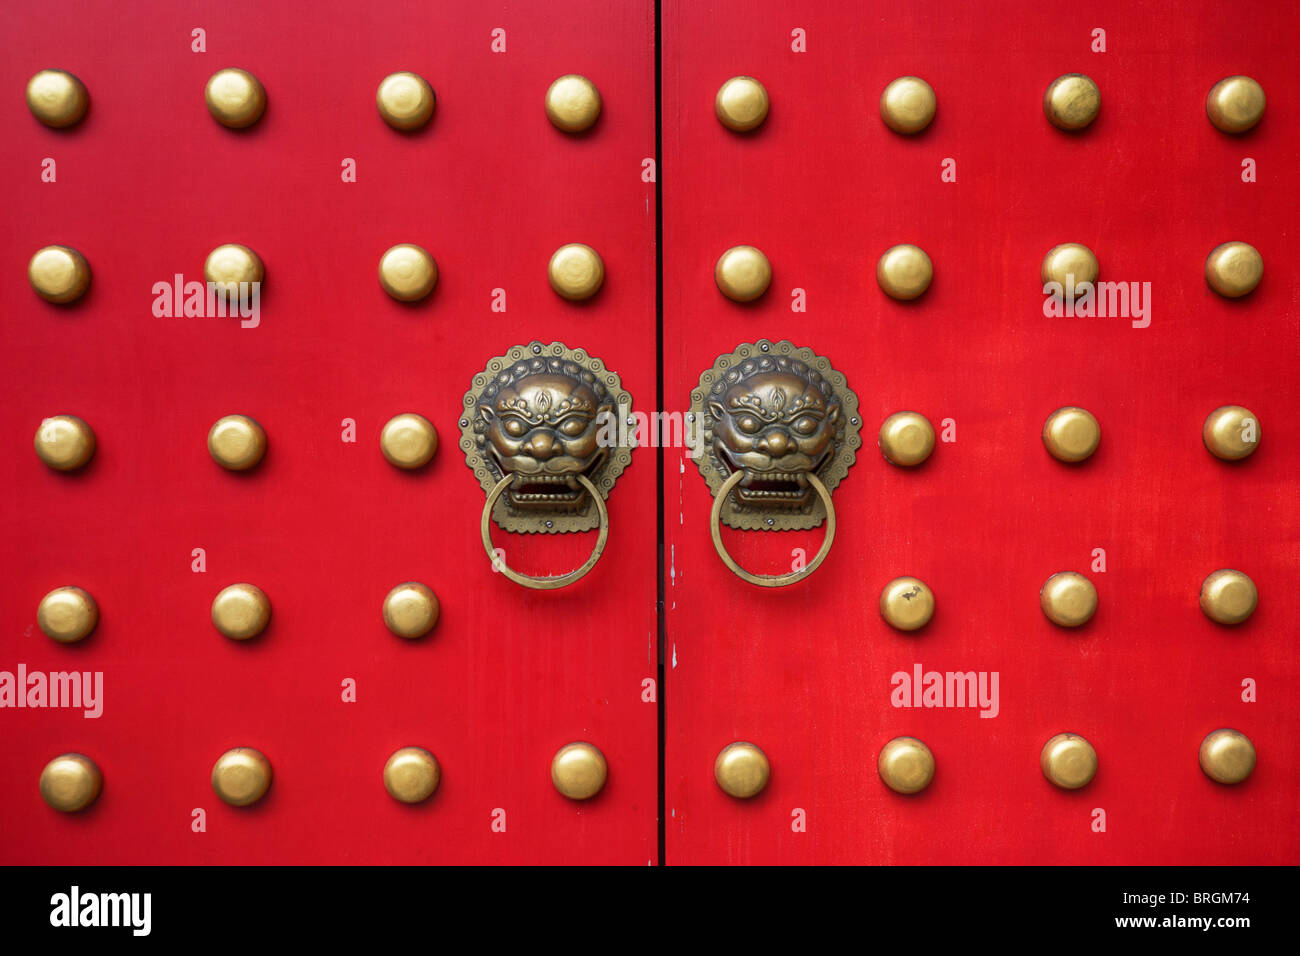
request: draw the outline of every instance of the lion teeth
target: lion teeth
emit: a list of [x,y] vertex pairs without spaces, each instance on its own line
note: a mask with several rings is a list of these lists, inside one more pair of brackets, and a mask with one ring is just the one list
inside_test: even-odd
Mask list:
[[529,475],[516,473],[516,480],[524,484],[566,484],[572,486],[576,484],[576,479],[571,475],[549,475],[545,474]]

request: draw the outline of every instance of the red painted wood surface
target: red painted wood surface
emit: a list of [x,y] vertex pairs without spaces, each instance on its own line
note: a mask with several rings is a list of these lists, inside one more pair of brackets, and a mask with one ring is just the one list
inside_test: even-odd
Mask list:
[[[587,348],[618,372],[641,410],[655,398],[654,191],[639,175],[653,148],[653,13],[647,5],[405,7],[385,25],[365,6],[233,3],[197,16],[162,5],[0,12],[6,78],[0,168],[9,213],[0,248],[10,279],[0,288],[5,572],[0,579],[0,670],[103,670],[104,717],[59,710],[0,710],[0,860],[7,863],[656,862],[656,747],[666,750],[666,862],[1296,863],[1300,716],[1286,695],[1297,679],[1299,533],[1295,247],[1288,176],[1300,159],[1288,13],[1279,4],[1244,21],[1222,6],[1000,4],[997,8],[826,4],[795,15],[776,4],[663,5],[664,406],[681,412],[701,371],[742,341],[788,338],[830,357],[860,396],[865,447],[835,497],[840,535],[827,563],[801,586],[760,592],[727,573],[708,540],[708,490],[680,449],[665,453],[666,738],[641,690],[656,661],[654,455],[641,449],[610,498],[611,544],[592,575],[560,593],[529,594],[491,573],[476,536],[482,497],[456,446],[461,395],[488,358],[534,338]],[[268,267],[261,328],[151,315],[153,282],[199,277],[206,252],[227,240],[255,247]],[[1088,243],[1109,279],[1153,283],[1153,322],[1043,318],[1038,262],[1061,241]],[[890,706],[890,674],[914,668],[999,672],[999,714]],[[956,421],[957,439],[916,472],[888,466],[873,447],[880,420],[904,407]],[[70,133],[41,128],[16,93],[34,71],[52,65],[80,75],[93,97],[88,120]],[[105,771],[105,794],[88,814],[57,815],[36,794],[40,766],[65,749],[89,753]],[[262,124],[242,135],[217,127],[201,105],[206,76],[231,64],[259,75],[271,100]],[[68,309],[40,302],[22,274],[34,249],[54,241],[80,248],[96,273],[88,298]],[[262,748],[277,770],[268,800],[249,812],[224,807],[207,784],[213,760],[238,743]],[[399,240],[426,244],[442,270],[433,299],[411,309],[388,300],[374,281],[379,253]],[[395,69],[420,71],[439,93],[433,125],[414,137],[391,132],[374,113],[374,87]],[[30,452],[39,419],[65,411],[95,426],[100,452],[84,475],[53,475]],[[101,603],[101,627],[82,647],[56,647],[34,625],[39,597],[61,583],[85,586]],[[272,450],[254,475],[230,476],[209,461],[202,439],[215,418],[238,410],[266,425]],[[221,639],[207,620],[212,595],[237,579],[262,585],[275,606],[270,631],[249,646]],[[1237,71],[1256,76],[1270,97],[1264,123],[1245,138],[1220,135],[1203,116],[1208,87]],[[565,71],[590,75],[606,101],[597,129],[577,139],[555,132],[540,109],[546,84]],[[596,742],[611,762],[607,790],[588,805],[563,801],[546,776],[551,753],[574,738]],[[589,306],[565,304],[544,283],[549,252],[569,240],[593,244],[607,263],[607,286]],[[404,744],[427,745],[443,763],[443,787],[426,807],[397,806],[379,784],[383,759]],[[400,474],[378,454],[378,428],[399,411],[422,412],[439,427],[443,447],[427,472]],[[1048,459],[1037,436],[1047,414],[1064,403],[1089,407],[1104,428],[1100,452],[1078,469]],[[882,126],[875,103],[888,80],[911,72],[935,85],[940,113],[927,133],[905,140]],[[1262,287],[1237,304],[1210,293],[1200,271],[1210,248],[1235,237],[1254,243],[1267,263]],[[406,644],[384,630],[378,608],[389,586],[410,578],[437,590],[444,616],[431,638]],[[1202,577],[1224,565],[1249,572],[1262,592],[1257,615],[1235,630],[1212,625],[1195,604]],[[1078,137],[1052,130],[1038,105],[1051,78],[1086,71],[1102,86],[1102,117]],[[1096,620],[1076,633],[1057,630],[1038,611],[1037,588],[1064,568],[1090,573],[1102,597]],[[924,738],[939,761],[935,783],[920,797],[897,797],[875,775],[878,748],[899,733]],[[744,241],[768,252],[776,279],[763,301],[740,307],[717,295],[711,269],[723,249]],[[1255,776],[1236,789],[1212,785],[1195,766],[1200,738],[1220,725],[1249,733],[1260,752]],[[1099,777],[1080,793],[1055,791],[1037,768],[1041,743],[1063,729],[1086,735],[1101,755]],[[1250,461],[1225,466],[1200,446],[1204,415],[1228,401],[1256,411],[1266,436]],[[712,782],[713,756],[734,739],[758,742],[774,764],[770,790],[749,804],[730,800]],[[917,242],[935,261],[935,285],[911,306],[888,300],[874,283],[875,258],[895,242]],[[738,72],[759,76],[773,97],[772,116],[757,135],[733,136],[712,115],[716,87]],[[923,577],[939,598],[935,621],[914,636],[893,633],[876,613],[880,588],[899,573]],[[594,534],[536,541],[496,533],[515,565],[552,573],[580,563]],[[727,534],[730,549],[753,571],[785,570],[792,547],[816,548],[820,534]],[[342,158],[358,160],[358,183],[339,182]],[[507,29],[508,53],[490,53],[492,28]],[[192,548],[207,549],[208,573],[190,572]],[[40,183],[44,157],[58,160],[58,183]],[[358,680],[358,703],[339,701],[343,678]],[[509,312],[490,312],[492,289],[507,289]],[[1259,182],[1240,182],[1245,156],[1258,160]],[[807,290],[808,312],[790,312],[791,289]],[[342,419],[357,420],[358,443],[340,442]],[[209,52],[190,52],[190,30],[202,26]],[[1107,53],[1089,52],[1093,28],[1107,30]],[[193,808],[208,810],[207,833],[191,832]],[[1259,682],[1259,702],[1241,701],[1244,678]],[[957,183],[939,180],[946,157],[957,160]],[[793,29],[806,30],[807,53],[790,50]],[[1088,570],[1100,546],[1108,571]]]
[[[528,592],[492,573],[477,534],[484,497],[457,447],[462,395],[490,358],[535,338],[587,349],[617,371],[639,407],[651,406],[655,387],[655,186],[641,182],[641,159],[654,153],[654,20],[650,4],[389,4],[381,10],[347,2],[274,4],[240,0],[189,12],[174,4],[9,5],[0,14],[3,228],[0,342],[4,573],[0,578],[0,669],[104,671],[103,717],[62,710],[0,710],[0,860],[7,863],[646,862],[657,860],[656,706],[641,699],[656,662],[655,460],[640,451],[612,494],[610,548],[582,583],[555,593]],[[177,274],[199,281],[207,252],[232,240],[255,248],[268,268],[260,328],[214,319],[154,318],[152,286]],[[45,761],[65,750],[88,753],[104,770],[104,795],[86,814],[60,815],[40,802],[36,780]],[[39,126],[22,101],[27,78],[47,66],[68,69],[87,83],[93,104],[85,123],[65,133]],[[24,278],[29,256],[51,242],[83,251],[95,274],[88,297],[67,309],[39,301]],[[239,812],[217,801],[208,782],[214,760],[232,745],[257,746],[274,763],[275,781],[263,805]],[[202,102],[207,76],[232,64],[257,74],[270,96],[264,120],[243,134],[216,125]],[[84,475],[53,474],[31,452],[37,424],[57,412],[81,415],[96,429],[100,450]],[[385,74],[406,68],[426,76],[439,97],[432,125],[414,136],[391,131],[375,112],[375,90]],[[433,298],[412,308],[389,300],[375,280],[380,253],[403,240],[425,245],[442,270]],[[55,646],[34,625],[40,596],[65,583],[86,587],[100,602],[101,626],[82,646]],[[267,428],[271,450],[253,474],[228,474],[209,460],[204,439],[211,422],[232,411],[253,415]],[[208,619],[212,596],[236,580],[259,584],[274,604],[270,630],[245,646],[220,637]],[[569,71],[589,75],[604,96],[605,111],[593,132],[573,138],[551,127],[542,108],[548,83]],[[442,446],[429,469],[410,475],[388,466],[377,446],[382,423],[401,411],[421,412],[438,427]],[[552,753],[571,739],[596,743],[611,765],[606,791],[585,805],[560,798],[548,779]],[[569,241],[589,242],[604,257],[609,281],[591,304],[569,305],[547,287],[549,254]],[[395,748],[424,745],[442,762],[443,785],[427,806],[400,806],[383,791],[380,769]],[[443,618],[429,638],[407,643],[385,631],[379,609],[389,587],[415,578],[440,596]],[[595,533],[535,542],[496,531],[512,567],[556,574],[582,563]],[[207,573],[191,573],[191,549],[206,548]],[[57,183],[40,182],[42,158],[57,160]],[[507,53],[491,53],[491,30],[506,29]],[[207,53],[190,52],[193,28],[206,29]],[[357,183],[340,181],[344,157],[357,160]],[[191,832],[192,809],[207,810],[207,833]],[[341,702],[340,682],[356,679],[357,703]],[[356,419],[357,443],[341,442],[342,419]],[[507,313],[490,311],[493,289],[507,290]],[[495,809],[505,809],[506,833],[491,831]]]
[[[1300,156],[1300,101],[1294,81],[1294,11],[1275,3],[1243,12],[1218,4],[816,4],[794,13],[784,3],[666,1],[663,41],[665,403],[684,410],[701,371],[742,342],[786,338],[830,357],[862,400],[864,450],[835,496],[839,533],[829,559],[807,582],[782,590],[755,589],[732,576],[713,553],[708,527],[710,496],[693,463],[672,452],[667,470],[667,863],[1297,863],[1300,851],[1295,809],[1300,713],[1294,702],[1300,559],[1297,255],[1292,176]],[[1121,319],[1044,319],[1039,263],[1050,246],[1082,241],[1099,255],[1103,279],[1152,282],[1152,323],[1142,330]],[[1000,714],[983,720],[973,710],[892,708],[890,676],[920,664],[927,670],[1000,672]],[[956,421],[956,439],[915,472],[891,467],[875,448],[880,422],[902,408]],[[1268,93],[1267,116],[1251,135],[1230,138],[1207,123],[1204,97],[1218,79],[1240,72],[1257,78]],[[1083,467],[1066,467],[1047,456],[1038,435],[1049,412],[1067,403],[1088,407],[1102,423],[1101,450]],[[938,117],[923,136],[900,138],[882,124],[876,103],[889,80],[910,73],[926,78],[938,93]],[[1089,73],[1102,89],[1101,117],[1081,136],[1055,131],[1040,109],[1046,85],[1066,71]],[[1232,238],[1254,243],[1267,263],[1263,285],[1239,303],[1218,298],[1202,278],[1206,254]],[[1196,604],[1202,578],[1221,566],[1245,570],[1261,591],[1257,614],[1235,630],[1211,624]],[[938,761],[935,781],[921,796],[902,797],[884,788],[874,766],[881,746],[903,733],[926,740]],[[718,255],[740,242],[759,246],[773,262],[774,282],[762,301],[742,307],[719,296],[711,276]],[[1038,589],[1051,573],[1069,569],[1090,574],[1101,605],[1091,624],[1073,633],[1053,627],[1039,610]],[[714,755],[737,738],[763,746],[774,768],[769,790],[748,804],[727,798],[712,781]],[[1257,455],[1235,466],[1212,459],[1200,442],[1204,416],[1230,402],[1256,412],[1264,433]],[[1087,736],[1101,757],[1098,777],[1079,793],[1055,790],[1038,769],[1042,743],[1062,730]],[[1260,758],[1253,778],[1237,788],[1214,785],[1197,767],[1200,739],[1222,725],[1252,736]],[[889,300],[875,283],[876,258],[900,241],[920,244],[935,262],[933,287],[912,305]],[[918,575],[935,590],[938,610],[929,627],[911,636],[892,631],[877,613],[881,588],[898,574]],[[713,116],[714,91],[736,73],[760,78],[773,101],[766,125],[748,137],[729,133]],[[821,533],[726,534],[731,551],[752,571],[788,571],[792,547],[816,548]],[[1258,161],[1258,183],[1241,182],[1242,158]],[[1107,30],[1107,53],[1089,52],[1095,27]],[[940,182],[941,161],[956,159],[957,183]],[[1093,548],[1107,550],[1107,572],[1090,572]],[[1258,681],[1258,703],[1241,701],[1243,679]],[[791,312],[792,289],[806,289],[807,313]],[[807,53],[791,52],[793,29],[806,30]],[[1091,831],[1093,808],[1107,811],[1106,833]],[[806,832],[792,832],[794,810],[806,811]]]

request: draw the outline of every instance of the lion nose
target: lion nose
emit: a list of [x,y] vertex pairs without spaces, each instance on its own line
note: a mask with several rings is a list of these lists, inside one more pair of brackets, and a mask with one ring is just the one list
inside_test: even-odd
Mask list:
[[774,457],[786,455],[790,445],[789,437],[781,432],[773,432],[763,437],[758,443],[759,449]]
[[540,460],[546,460],[554,456],[559,450],[553,436],[543,432],[533,434],[525,446],[528,453],[533,457]]

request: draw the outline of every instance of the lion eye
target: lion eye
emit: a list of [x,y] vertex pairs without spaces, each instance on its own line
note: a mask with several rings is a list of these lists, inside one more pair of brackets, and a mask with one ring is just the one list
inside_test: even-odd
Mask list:
[[793,423],[793,429],[798,432],[805,435],[810,435],[817,430],[818,421],[808,416],[802,416]]
[[747,434],[754,434],[758,432],[760,428],[760,423],[753,416],[742,416],[736,419],[736,427],[741,431]]
[[558,425],[558,430],[567,437],[576,437],[582,435],[586,429],[587,425],[586,421],[579,417],[574,416],[566,419]]
[[518,418],[513,417],[504,419],[502,427],[507,434],[512,437],[517,438],[523,437],[528,432],[528,427],[526,423]]

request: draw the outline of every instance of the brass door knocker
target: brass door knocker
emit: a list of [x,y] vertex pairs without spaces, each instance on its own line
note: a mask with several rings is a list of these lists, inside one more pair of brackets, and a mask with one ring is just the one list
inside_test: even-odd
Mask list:
[[[861,444],[858,400],[841,373],[833,370],[828,359],[788,342],[761,341],[743,344],[703,373],[691,399],[691,423],[703,431],[703,452],[694,458],[714,497],[711,515],[711,536],[719,557],[732,572],[751,584],[767,587],[789,586],[808,576],[824,561],[835,539],[836,519],[831,494],[853,464]],[[778,575],[753,574],[740,567],[723,545],[720,524],[739,530],[809,530],[826,522],[824,541],[814,558],[800,569]]]
[[[460,444],[487,497],[480,521],[482,544],[495,569],[517,584],[534,589],[554,589],[569,585],[586,575],[598,562],[608,539],[609,521],[605,501],[619,475],[631,463],[631,429],[619,427],[631,418],[631,396],[621,388],[619,377],[582,350],[572,350],[557,342],[546,345],[536,341],[492,359],[465,395]],[[490,539],[493,522],[504,531],[519,533],[568,533],[599,529],[596,545],[586,562],[574,571],[554,576],[530,576],[510,568]]]

